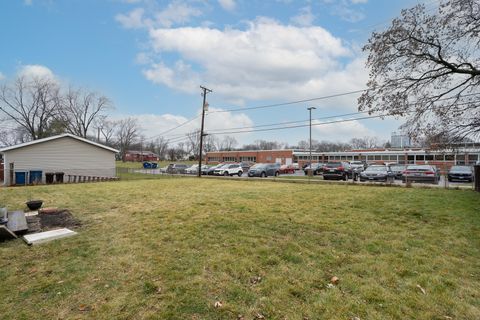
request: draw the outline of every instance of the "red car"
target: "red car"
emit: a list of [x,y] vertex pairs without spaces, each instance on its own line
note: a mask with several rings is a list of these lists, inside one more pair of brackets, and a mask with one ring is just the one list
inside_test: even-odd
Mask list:
[[282,165],[279,170],[280,173],[282,174],[286,174],[290,173],[291,174],[295,173],[295,169],[293,165]]

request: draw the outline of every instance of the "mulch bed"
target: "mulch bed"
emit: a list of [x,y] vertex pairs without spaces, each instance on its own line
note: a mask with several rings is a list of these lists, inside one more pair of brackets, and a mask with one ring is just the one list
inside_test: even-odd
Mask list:
[[81,226],[80,221],[74,217],[68,210],[60,210],[50,213],[40,213],[34,216],[26,216],[28,227],[28,233],[34,233],[46,231],[54,229],[63,228],[76,228]]

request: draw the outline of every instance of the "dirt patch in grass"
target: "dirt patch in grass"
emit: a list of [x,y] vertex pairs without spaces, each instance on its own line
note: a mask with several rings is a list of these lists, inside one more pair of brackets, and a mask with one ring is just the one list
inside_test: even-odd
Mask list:
[[61,228],[76,228],[81,226],[80,221],[73,216],[69,210],[60,210],[53,213],[41,213],[35,216],[27,217],[27,221],[29,229],[29,233],[33,233],[51,230]]

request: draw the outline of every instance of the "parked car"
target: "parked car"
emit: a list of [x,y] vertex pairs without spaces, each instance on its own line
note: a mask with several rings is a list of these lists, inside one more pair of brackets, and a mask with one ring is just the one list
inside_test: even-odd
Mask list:
[[435,166],[429,165],[408,165],[406,169],[402,174],[402,181],[405,182],[409,181],[410,182],[428,182],[438,184],[440,179],[440,173]]
[[304,168],[304,171],[305,175],[308,175],[308,173],[311,169],[313,171],[313,175],[318,175],[322,174],[323,170],[325,164],[323,163],[313,163],[310,167],[310,165]]
[[250,162],[240,162],[240,164],[243,170],[243,172],[248,172],[249,168],[254,164]]
[[214,175],[234,176],[232,175],[235,175],[242,176],[243,172],[243,168],[242,168],[241,164],[227,164],[223,166],[214,170]]
[[295,169],[294,169],[293,165],[281,165],[279,171],[282,174],[291,174],[295,173]]
[[280,173],[280,165],[278,164],[254,164],[256,165],[252,166],[248,172],[248,176],[251,177],[261,177],[274,176],[278,176]]
[[205,170],[205,174],[203,171],[203,168],[202,170],[202,174],[210,175],[214,175],[214,171],[219,168],[225,165],[224,163],[220,163]]
[[381,165],[374,165],[367,167],[364,171],[360,172],[360,180],[361,182],[366,181],[374,181],[393,182],[395,178],[394,174],[391,170],[389,166]]
[[353,176],[353,171],[349,163],[345,162],[329,162],[324,165],[323,170],[323,174],[324,180],[328,180],[332,179],[339,180],[347,180]]
[[350,161],[349,163],[353,170],[359,173],[365,169],[366,168],[366,164],[364,162],[355,160],[356,161]]
[[185,164],[169,164],[169,165],[167,168],[166,172],[172,174],[184,174],[188,166]]
[[195,164],[185,169],[185,173],[188,174],[197,174],[198,172],[198,164]]
[[389,166],[390,168],[390,169],[394,175],[395,179],[402,179],[403,171],[407,170],[406,169],[406,165],[398,164],[393,164]]
[[473,171],[471,166],[452,166],[448,173],[448,181],[455,181],[453,180],[460,181],[464,181],[473,182],[474,178],[474,176]]

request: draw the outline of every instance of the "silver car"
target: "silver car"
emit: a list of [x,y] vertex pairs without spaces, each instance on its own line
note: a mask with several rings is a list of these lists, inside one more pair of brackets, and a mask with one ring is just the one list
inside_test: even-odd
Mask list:
[[440,173],[438,169],[434,166],[430,165],[408,165],[406,169],[402,174],[402,182],[424,182],[438,184],[440,179]]

